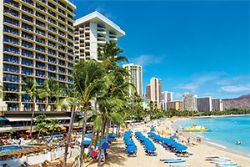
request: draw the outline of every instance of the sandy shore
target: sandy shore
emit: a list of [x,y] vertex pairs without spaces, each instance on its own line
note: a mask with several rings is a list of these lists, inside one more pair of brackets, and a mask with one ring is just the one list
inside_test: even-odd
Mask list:
[[[157,156],[151,157],[146,155],[142,146],[134,136],[133,138],[138,148],[137,157],[128,157],[124,150],[125,146],[122,139],[118,139],[116,142],[112,143],[111,147],[109,151],[109,156],[103,166],[120,167],[120,166],[135,167],[158,167],[169,166],[163,163],[159,158],[177,158],[174,154],[170,152],[165,150],[160,144],[155,144],[156,148]],[[187,158],[182,158],[186,160],[186,164],[189,164],[194,167],[215,167],[215,165],[205,160],[206,157],[211,156],[217,156],[228,157],[233,161],[239,164],[243,167],[250,167],[250,158],[242,155],[229,152],[210,145],[205,142],[202,142],[198,144],[193,146],[189,146],[188,151],[194,154]],[[165,130],[166,134],[162,134],[167,136],[167,133],[173,133],[174,131],[172,127],[173,120],[169,119],[165,119],[163,120],[150,122],[147,124],[143,124],[133,125],[129,128],[135,131],[141,131],[146,135],[147,131],[151,125],[157,125],[156,131],[161,132]],[[96,163],[90,163],[88,167],[96,166]]]

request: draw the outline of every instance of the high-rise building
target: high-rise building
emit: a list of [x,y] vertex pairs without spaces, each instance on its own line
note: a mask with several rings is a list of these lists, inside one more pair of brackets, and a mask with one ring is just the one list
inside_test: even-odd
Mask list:
[[211,97],[199,97],[201,98],[197,98],[197,109],[199,112],[212,111],[212,101]]
[[212,99],[212,111],[223,111],[223,103],[222,99]]
[[82,59],[89,60],[91,59],[100,60],[100,58],[98,58],[98,48],[102,48],[105,44],[106,42],[113,41],[117,41],[119,37],[124,36],[125,32],[117,25],[107,18],[98,12],[96,11],[94,12],[89,14],[76,20],[74,24],[75,28],[75,51],[76,59]]
[[150,100],[154,102],[158,109],[159,108],[160,110],[161,106],[161,98],[162,84],[160,79],[153,77],[152,79],[151,77],[150,84]]
[[[130,75],[130,79],[129,82],[133,84],[135,87],[138,94],[139,95],[142,97],[142,66],[133,64],[128,64],[124,65],[124,68],[127,69]],[[130,86],[129,91],[130,96],[132,93],[132,89]]]
[[184,94],[183,95],[183,110],[186,111],[197,111],[197,108],[196,95],[190,94],[191,93],[186,93]]
[[[74,62],[74,29],[73,20],[75,7],[72,3],[66,0],[35,0],[24,0],[20,1],[14,0],[0,0],[0,54],[0,82],[3,83],[4,100],[7,105],[7,110],[11,111],[30,110],[31,104],[31,99],[28,94],[23,93],[22,84],[23,77],[29,77],[35,79],[38,85],[41,85],[46,78],[53,78],[64,84],[69,84],[73,81],[71,76]],[[46,99],[38,99],[37,97],[35,109],[38,110],[43,110],[48,100]]]
[[146,95],[145,95],[148,100],[151,100],[151,90],[150,85],[149,83],[146,87]]
[[173,93],[171,92],[166,91],[162,92],[162,94],[161,99],[162,97],[161,102],[162,111],[163,110],[167,110],[167,108],[168,102],[173,101]]
[[169,109],[173,109],[179,111],[183,111],[183,102],[181,101],[172,101],[168,102],[168,104],[167,108]]

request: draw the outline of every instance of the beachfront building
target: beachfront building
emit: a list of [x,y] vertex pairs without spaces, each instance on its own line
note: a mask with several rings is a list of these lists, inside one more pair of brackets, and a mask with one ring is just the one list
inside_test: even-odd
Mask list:
[[169,109],[173,109],[179,111],[183,111],[183,102],[178,100],[176,101],[172,101],[168,102],[168,106],[166,107]]
[[[74,62],[75,61],[74,54],[74,19],[73,21],[75,7],[71,2],[63,0],[50,0],[42,1],[25,0],[21,1],[9,0],[1,0],[0,11],[0,82],[3,87],[4,98],[2,100],[6,103],[6,108],[1,110],[16,111],[30,110],[31,106],[31,99],[28,94],[23,93],[22,82],[24,76],[32,78],[40,85],[48,78],[53,78],[60,82],[60,83],[68,85],[73,81],[71,76]],[[43,110],[46,103],[53,103],[48,101],[48,99],[37,99],[36,100],[35,110]]]
[[197,110],[200,112],[212,111],[212,101],[211,97],[200,97],[198,98],[197,99]]
[[145,97],[149,100],[151,100],[151,90],[150,85],[149,83],[146,87],[146,92]]
[[170,101],[173,101],[173,93],[172,92],[164,91],[163,93],[162,91],[161,100],[161,104],[162,110],[167,110],[167,106]]
[[[134,64],[127,64],[123,66],[127,71],[128,69],[129,75],[130,73],[130,78],[129,83],[132,83],[134,85],[138,95],[141,97],[142,97],[142,66]],[[129,89],[129,93],[131,96],[133,92],[133,88],[131,86]]]
[[212,111],[223,111],[223,104],[222,99],[212,99]]
[[197,111],[197,104],[196,97],[198,96],[189,93],[185,93],[184,95],[183,93],[183,110],[188,111]]
[[97,60],[101,60],[98,56],[98,48],[102,48],[106,42],[113,41],[117,41],[119,37],[124,36],[125,32],[117,25],[106,17],[99,13],[100,12],[95,11],[95,12],[89,14],[76,20],[74,24],[75,28],[75,51],[76,59],[83,59],[88,60],[92,59]]
[[150,100],[155,103],[155,104],[157,107],[157,108],[161,109],[161,103],[160,105],[161,99],[162,83],[160,79],[153,77],[152,79],[151,77],[150,84]]

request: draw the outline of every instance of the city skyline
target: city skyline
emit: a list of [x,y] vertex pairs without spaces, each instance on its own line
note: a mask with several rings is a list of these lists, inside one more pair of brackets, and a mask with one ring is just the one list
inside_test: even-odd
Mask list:
[[[249,32],[247,23],[249,19],[247,6],[245,1],[237,2],[187,2],[157,2],[153,3],[149,2],[135,2],[131,3],[123,2],[86,2],[75,0],[73,2],[78,4],[78,8],[76,11],[76,19],[96,10],[100,12],[111,20],[118,24],[126,33],[126,36],[122,37],[117,44],[126,51],[122,54],[129,58],[129,63],[139,64],[143,66],[143,93],[146,94],[146,86],[149,82],[150,78],[154,76],[162,79],[162,89],[173,92],[174,94],[174,99],[180,99],[183,93],[188,92],[202,96],[210,96],[218,98],[233,98],[250,92],[249,51],[248,53],[249,40],[247,36]],[[156,24],[147,24],[149,20],[153,20]],[[145,9],[139,9],[142,4]],[[154,30],[157,23],[157,31]],[[129,7],[130,13],[126,12]],[[160,21],[165,19],[165,23]],[[149,45],[150,40],[150,47],[144,47]],[[146,12],[150,10],[154,12]]]

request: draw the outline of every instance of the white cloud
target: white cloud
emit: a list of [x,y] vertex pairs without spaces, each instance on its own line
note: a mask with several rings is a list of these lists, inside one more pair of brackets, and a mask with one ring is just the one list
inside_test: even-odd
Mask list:
[[140,56],[133,59],[132,60],[131,62],[137,64],[139,64],[143,66],[151,65],[155,64],[159,64],[163,61],[163,57],[161,56],[156,56],[144,54],[145,55],[140,55]]
[[203,85],[216,80],[217,79],[223,74],[219,72],[216,73],[212,73],[204,74],[193,75],[191,80],[191,82],[184,84],[178,86],[179,89],[182,89],[187,90],[193,92],[194,92]]
[[243,92],[250,91],[250,84],[247,84],[243,85],[235,85],[225,86],[221,87],[221,91],[229,93],[238,93]]

